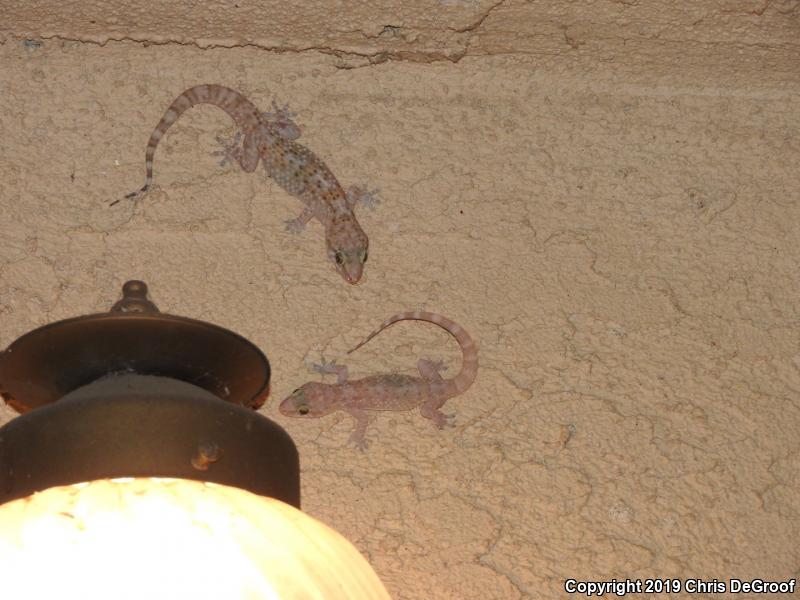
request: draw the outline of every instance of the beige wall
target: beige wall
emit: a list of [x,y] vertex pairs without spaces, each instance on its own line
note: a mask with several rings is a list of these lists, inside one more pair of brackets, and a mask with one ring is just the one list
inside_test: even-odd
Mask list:
[[[286,427],[301,449],[304,509],[349,537],[367,556],[395,598],[500,599],[562,597],[564,579],[672,577],[788,579],[799,574],[800,440],[800,169],[800,9],[797,2],[460,2],[327,4],[313,9],[281,3],[219,3],[215,14],[188,2],[142,4],[134,15],[105,3],[9,3],[0,5],[0,348],[38,324],[109,308],[125,279],[144,278],[161,310],[229,326],[258,344],[273,362],[272,396],[262,411]],[[106,204],[141,185],[146,139],[171,100],[186,87],[207,81],[239,88],[266,111],[273,97],[297,111],[303,142],[323,158],[344,184],[367,182],[381,189],[382,205],[358,215],[372,242],[365,281],[347,286],[326,262],[321,225],[313,222],[301,237],[284,233],[283,221],[297,215],[301,204],[264,177],[217,166],[214,139],[235,132],[227,115],[212,107],[192,108],[162,141],[156,156],[157,190],[139,204]],[[353,376],[392,371],[412,373],[418,357],[444,357],[453,374],[460,358],[454,342],[435,326],[400,324],[348,358],[345,351],[393,312],[416,308],[436,310],[462,323],[480,345],[481,370],[473,387],[445,407],[456,415],[456,427],[440,433],[416,412],[379,413],[367,433],[371,446],[364,455],[346,444],[352,421],[343,414],[299,422],[277,415],[278,401],[314,375],[307,366],[322,356],[348,363]]]

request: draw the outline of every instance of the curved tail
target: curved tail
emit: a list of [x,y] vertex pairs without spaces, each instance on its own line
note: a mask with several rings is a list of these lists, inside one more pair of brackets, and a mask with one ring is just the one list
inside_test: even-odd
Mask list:
[[469,388],[476,376],[478,368],[478,354],[477,347],[469,334],[457,323],[441,315],[435,313],[419,311],[398,313],[384,321],[381,326],[370,334],[362,341],[347,352],[349,354],[361,347],[385,329],[395,323],[404,320],[420,320],[436,324],[453,335],[458,343],[462,353],[462,364],[460,372],[449,381],[454,385],[459,394]]
[[[155,152],[161,138],[186,110],[197,104],[211,104],[224,110],[236,123],[240,130],[246,130],[252,128],[259,122],[260,116],[259,111],[256,106],[237,91],[217,84],[204,84],[188,88],[175,99],[166,111],[152,133],[147,145],[145,158],[146,166],[146,180],[143,187],[123,197],[129,199],[145,195],[153,183],[153,161]],[[119,199],[111,203],[111,207],[119,201]]]

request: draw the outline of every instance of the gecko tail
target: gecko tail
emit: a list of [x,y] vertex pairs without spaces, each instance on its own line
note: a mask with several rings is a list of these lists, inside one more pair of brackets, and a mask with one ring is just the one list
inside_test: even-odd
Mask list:
[[360,348],[388,327],[400,321],[412,319],[418,320],[416,319],[430,320],[433,318],[438,316],[431,313],[424,313],[421,311],[416,311],[410,312],[399,313],[391,317],[382,323],[376,330],[371,333],[358,344],[346,352],[349,354]]
[[[126,195],[123,199],[137,199],[144,197],[152,186],[154,181],[153,168],[154,158],[157,146],[164,135],[186,110],[198,104],[210,104],[218,107],[225,111],[236,123],[240,129],[250,129],[259,123],[261,118],[258,109],[248,100],[238,92],[224,86],[213,84],[202,84],[187,89],[176,97],[167,109],[152,132],[147,144],[145,154],[146,177],[144,186],[140,189]],[[113,206],[123,200],[118,199],[109,204]]]
[[146,195],[152,185],[150,183],[146,183],[143,187],[138,190],[129,193],[124,196],[125,199],[131,199]]
[[358,344],[346,352],[346,354],[350,354],[364,345],[369,341],[375,336],[377,332],[370,335],[370,336],[366,338]]
[[123,200],[135,200],[143,197],[147,194],[151,187],[151,183],[146,183],[143,187],[139,189],[129,193],[120,198],[115,199],[108,204],[109,207],[112,207],[119,203]]
[[381,332],[395,323],[406,320],[420,320],[430,322],[444,329],[454,336],[462,352],[462,366],[460,372],[454,377],[448,380],[456,389],[460,393],[468,389],[476,377],[478,366],[478,354],[476,346],[470,335],[457,323],[439,314],[425,311],[415,311],[396,314],[382,323],[380,327],[346,353],[349,354],[364,345]]

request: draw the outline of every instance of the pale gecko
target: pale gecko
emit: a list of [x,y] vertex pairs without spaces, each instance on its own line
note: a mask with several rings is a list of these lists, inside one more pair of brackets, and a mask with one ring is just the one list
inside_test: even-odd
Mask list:
[[452,378],[444,379],[439,372],[445,369],[441,361],[420,359],[417,365],[420,377],[397,373],[374,375],[352,381],[348,379],[347,367],[332,362],[314,366],[314,370],[321,373],[336,373],[338,382],[331,384],[316,382],[307,382],[280,403],[279,412],[285,416],[304,418],[317,418],[339,411],[348,412],[355,420],[355,427],[349,439],[361,450],[367,449],[365,437],[370,411],[404,411],[419,407],[422,416],[432,421],[440,430],[451,423],[452,415],[446,415],[440,410],[447,400],[466,391],[474,381],[478,370],[478,353],[476,345],[468,333],[457,323],[435,313],[417,311],[400,313],[386,320],[381,326],[347,353],[353,352],[392,324],[405,320],[421,320],[436,324],[454,336],[462,351],[462,364],[460,372]]
[[236,161],[246,173],[254,172],[260,159],[267,174],[290,194],[299,198],[306,206],[297,218],[286,221],[287,231],[300,233],[312,218],[316,217],[324,227],[328,255],[336,270],[348,283],[355,284],[361,279],[368,256],[369,239],[354,216],[354,207],[359,202],[371,207],[378,202],[377,190],[369,191],[365,187],[352,186],[345,192],[331,171],[312,151],[295,141],[300,135],[299,127],[291,120],[292,114],[284,107],[279,109],[273,100],[274,112],[261,113],[257,107],[240,93],[232,89],[217,84],[204,84],[188,88],[176,98],[164,114],[151,135],[146,150],[146,181],[142,188],[125,196],[129,199],[137,199],[145,196],[153,185],[153,158],[160,139],[185,111],[196,104],[210,104],[221,108],[234,120],[240,131],[229,144],[218,138],[225,150],[214,153],[224,155],[223,164],[228,161]]

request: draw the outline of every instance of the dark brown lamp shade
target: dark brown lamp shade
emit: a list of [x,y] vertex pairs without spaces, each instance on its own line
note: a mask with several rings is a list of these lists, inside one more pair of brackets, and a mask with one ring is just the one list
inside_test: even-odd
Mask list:
[[0,504],[54,486],[115,477],[169,477],[213,482],[240,488],[299,507],[299,462],[296,448],[285,430],[254,410],[263,404],[269,391],[270,369],[267,359],[257,347],[239,335],[209,323],[161,313],[147,298],[146,284],[131,280],[123,288],[123,299],[108,313],[74,318],[41,327],[17,339],[0,356],[0,392],[8,405],[23,414],[0,429]]

